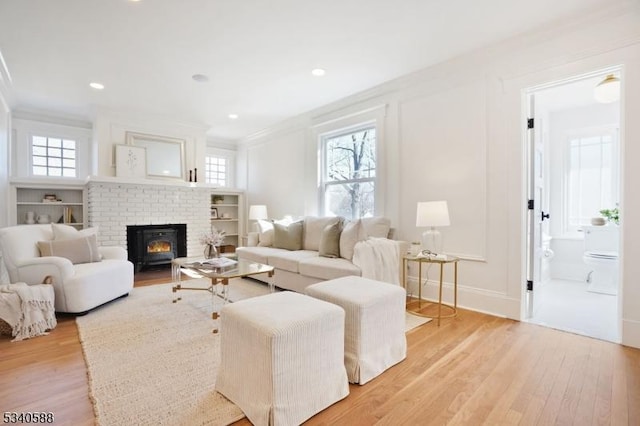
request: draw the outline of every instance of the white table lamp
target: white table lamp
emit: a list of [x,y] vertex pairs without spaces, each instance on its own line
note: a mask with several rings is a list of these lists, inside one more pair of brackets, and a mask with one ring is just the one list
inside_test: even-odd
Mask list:
[[422,246],[424,250],[428,250],[434,253],[441,253],[443,248],[442,236],[436,227],[449,226],[450,224],[447,201],[431,201],[429,202],[418,202],[417,206],[416,223],[416,227],[429,227],[429,229],[422,234]]
[[[267,208],[266,205],[251,205],[249,209],[249,220],[255,220],[253,221],[263,220],[268,218]],[[254,226],[256,225],[255,223]]]

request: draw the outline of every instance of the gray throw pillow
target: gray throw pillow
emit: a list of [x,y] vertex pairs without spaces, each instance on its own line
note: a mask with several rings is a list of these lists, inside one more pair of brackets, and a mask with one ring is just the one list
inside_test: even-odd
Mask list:
[[320,238],[319,249],[319,255],[324,257],[335,258],[340,257],[340,238],[342,230],[342,222],[341,220],[335,223],[327,225],[322,231]]
[[297,221],[286,225],[278,223],[274,223],[274,230],[273,247],[291,250],[302,250],[303,221]]

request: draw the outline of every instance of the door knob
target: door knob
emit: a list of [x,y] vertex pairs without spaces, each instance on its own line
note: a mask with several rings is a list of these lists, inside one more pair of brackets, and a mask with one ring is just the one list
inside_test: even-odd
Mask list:
[[546,219],[544,218],[549,219],[550,217],[549,213],[545,214],[542,210],[541,212],[541,221],[543,221]]

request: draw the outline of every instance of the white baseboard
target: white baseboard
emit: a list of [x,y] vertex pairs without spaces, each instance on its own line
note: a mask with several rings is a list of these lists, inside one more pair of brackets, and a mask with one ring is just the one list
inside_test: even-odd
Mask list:
[[[520,320],[520,312],[521,304],[519,300],[511,298],[502,293],[458,285],[458,307],[495,316],[513,319]],[[424,300],[434,301],[438,299],[439,282],[430,280],[423,285],[422,296]],[[454,295],[454,288],[453,283],[447,282],[443,282],[443,302],[449,304],[453,303]],[[414,297],[418,297],[417,284],[417,277],[408,277],[408,293],[411,293]]]
[[622,324],[622,345],[628,346],[636,348],[640,348],[640,321],[625,319],[623,317]]

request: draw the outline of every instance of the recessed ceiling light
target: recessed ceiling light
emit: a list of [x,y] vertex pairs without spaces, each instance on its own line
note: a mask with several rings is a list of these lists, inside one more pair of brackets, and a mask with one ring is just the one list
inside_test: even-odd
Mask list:
[[230,114],[229,113],[228,118],[233,119],[237,119],[239,117],[238,114]]
[[326,73],[325,69],[317,68],[311,71],[311,74],[315,76],[324,76]]
[[208,82],[209,80],[208,76],[207,76],[203,74],[194,74],[193,76],[192,74],[192,79],[197,82],[204,83],[204,82]]
[[94,89],[98,90],[102,90],[104,89],[104,85],[100,83],[96,82],[92,82],[88,85]]

